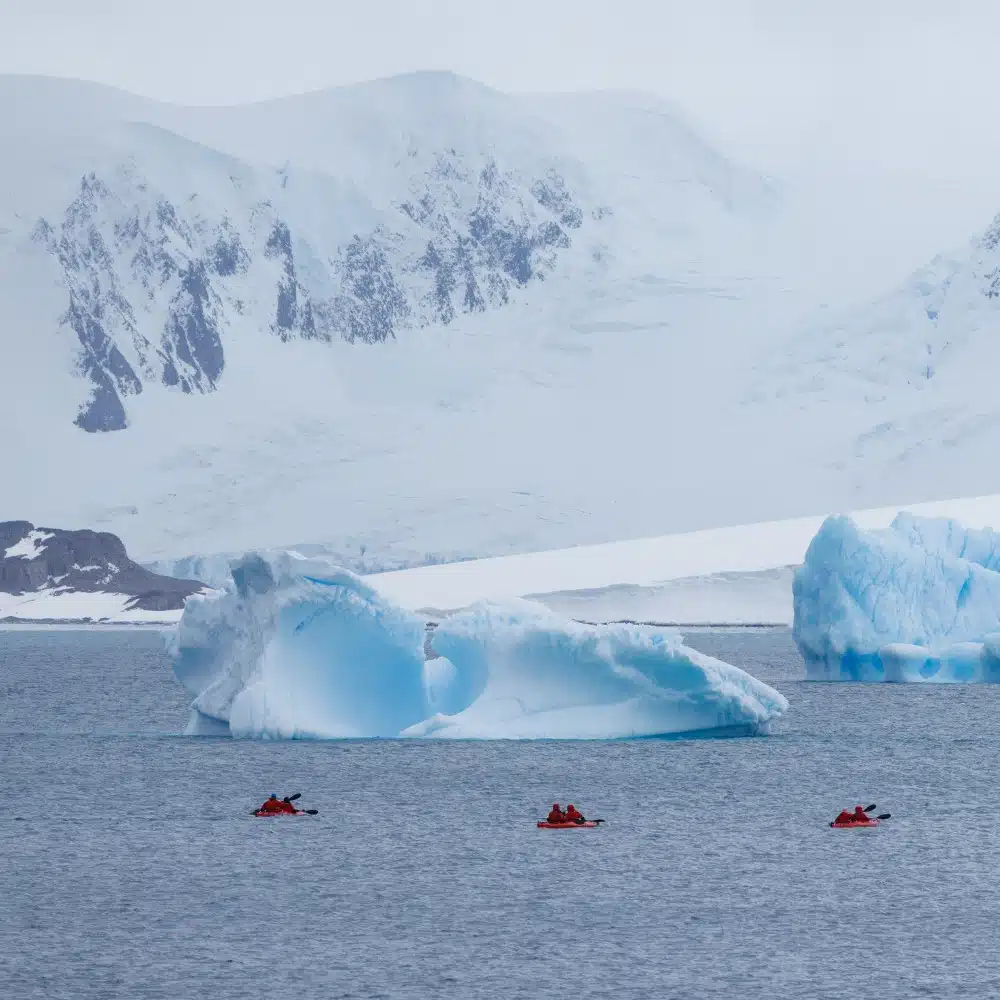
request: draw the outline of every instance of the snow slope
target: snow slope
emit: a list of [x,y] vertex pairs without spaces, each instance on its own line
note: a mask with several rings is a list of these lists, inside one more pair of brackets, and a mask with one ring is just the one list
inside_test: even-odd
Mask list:
[[[894,488],[898,497],[926,497],[929,483],[961,495],[984,491],[994,461],[1000,418],[992,377],[998,358],[996,333],[1000,320],[1000,216],[957,251],[940,254],[897,287],[865,304],[809,324],[758,368],[753,392],[746,397],[764,420],[792,410],[799,428],[797,437],[810,449],[813,462],[839,474],[851,490],[862,494]],[[796,450],[793,460],[811,460]]]
[[651,585],[619,584],[589,589],[551,592],[530,597],[554,611],[576,620],[594,622],[638,622],[684,626],[705,625],[791,625],[793,618],[792,590],[793,566],[783,566],[758,571],[728,572],[674,579]]
[[14,595],[0,591],[0,623],[6,619],[35,622],[58,622],[132,624],[176,624],[181,618],[182,610],[154,610],[134,607],[135,599],[133,595],[110,592],[61,592],[56,588]]
[[[365,578],[383,596],[407,608],[439,612],[465,607],[474,602],[528,596],[580,618],[603,620],[613,617],[679,622],[790,622],[790,573],[781,569],[802,563],[807,548],[825,520],[823,515],[742,525],[596,545],[424,567],[373,575]],[[981,528],[1000,523],[1000,495],[986,496],[853,511],[850,518],[867,530],[887,527],[901,510],[926,517],[951,517]],[[677,608],[695,608],[696,616],[684,619]]]
[[431,639],[437,656],[425,658],[425,621],[382,599],[366,582],[328,562],[285,553],[271,556],[249,553],[235,564],[227,591],[190,597],[172,644],[176,675],[194,698],[189,732],[264,738],[424,737],[609,739],[702,732],[717,735],[758,733],[788,708],[785,697],[741,670],[684,646],[677,632],[635,627],[588,626],[570,622],[533,603],[481,604],[440,624]]

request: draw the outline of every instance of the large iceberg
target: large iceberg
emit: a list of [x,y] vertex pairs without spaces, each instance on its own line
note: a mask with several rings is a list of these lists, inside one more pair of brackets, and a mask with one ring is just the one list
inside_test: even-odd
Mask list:
[[788,707],[783,695],[739,669],[686,647],[677,631],[634,626],[598,626],[575,623],[529,601],[479,604],[440,623],[428,644],[427,621],[388,603],[365,581],[327,561],[283,553],[247,555],[232,564],[232,580],[224,590],[190,597],[171,644],[175,673],[194,698],[188,733],[228,733],[238,737],[293,738],[401,737],[606,739],[691,733],[744,734],[760,732]]
[[828,518],[812,541],[793,582],[794,636],[810,678],[824,680],[919,682],[1000,682],[1000,534],[989,529],[971,530],[950,519],[919,518],[902,512],[886,530],[864,531],[846,516]]

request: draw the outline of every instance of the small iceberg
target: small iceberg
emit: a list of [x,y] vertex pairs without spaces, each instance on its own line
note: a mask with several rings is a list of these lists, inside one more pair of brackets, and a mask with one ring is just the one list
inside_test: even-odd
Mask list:
[[865,531],[845,516],[827,518],[812,541],[793,581],[794,639],[806,663],[807,677],[818,680],[959,683],[1000,682],[1000,534],[989,529],[971,530],[950,519],[921,518],[902,512],[886,530]]
[[525,600],[480,604],[444,620],[428,640],[427,620],[390,604],[361,578],[325,560],[290,553],[250,554],[232,563],[232,582],[223,590],[191,596],[171,644],[175,673],[194,698],[188,732],[263,738],[320,738],[383,737],[608,739],[702,733],[720,735],[760,733],[788,708],[785,697],[740,669],[689,648],[676,631],[636,626],[585,625],[567,620],[540,605]]

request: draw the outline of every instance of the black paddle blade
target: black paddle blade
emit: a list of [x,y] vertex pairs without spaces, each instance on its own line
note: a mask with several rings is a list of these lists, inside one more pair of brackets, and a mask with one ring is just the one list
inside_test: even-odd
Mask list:
[[301,797],[301,793],[297,793],[286,797],[281,801],[288,802],[293,802]]
[[315,809],[307,809],[309,810],[304,810],[305,813],[309,815],[317,815],[319,810]]
[[876,808],[876,804],[872,804],[866,807],[865,807],[863,811],[867,813],[872,811]]
[[891,813],[885,813],[877,816],[876,819],[881,820],[885,820],[891,818]]
[[603,819],[594,819],[590,821],[593,822],[600,824],[606,821]]

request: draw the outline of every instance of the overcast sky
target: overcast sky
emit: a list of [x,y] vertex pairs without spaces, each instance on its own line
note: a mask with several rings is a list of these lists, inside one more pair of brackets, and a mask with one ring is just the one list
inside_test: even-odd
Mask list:
[[60,75],[100,81],[164,100],[199,104],[240,103],[420,69],[451,69],[507,91],[623,88],[648,90],[672,99],[727,149],[767,169],[809,166],[910,170],[943,177],[975,177],[978,184],[1000,174],[1000,131],[996,126],[996,56],[1000,27],[1000,5],[992,0],[684,0],[351,0],[0,0],[0,72]]

